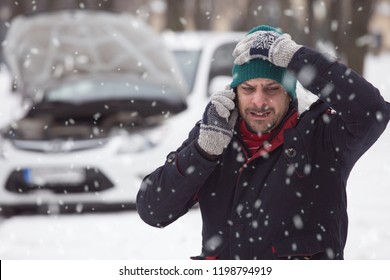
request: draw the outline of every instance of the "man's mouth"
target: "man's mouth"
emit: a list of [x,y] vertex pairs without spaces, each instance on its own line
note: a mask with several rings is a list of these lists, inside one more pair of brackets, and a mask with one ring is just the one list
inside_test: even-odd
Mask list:
[[264,111],[260,112],[252,111],[250,113],[251,117],[255,120],[263,120],[267,119],[270,114],[270,111]]

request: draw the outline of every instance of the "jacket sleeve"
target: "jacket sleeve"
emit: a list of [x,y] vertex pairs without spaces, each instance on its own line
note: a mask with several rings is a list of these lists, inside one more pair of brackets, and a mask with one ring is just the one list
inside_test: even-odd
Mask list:
[[294,72],[298,80],[306,89],[315,94],[337,112],[338,118],[341,122],[332,127],[332,140],[338,142],[334,145],[339,145],[341,140],[346,152],[346,158],[348,153],[353,152],[356,156],[355,160],[363,154],[379,137],[386,127],[389,119],[390,104],[386,102],[380,94],[379,90],[355,72],[336,60],[337,59],[321,53],[306,47],[301,47],[294,55],[288,67],[288,69]]
[[137,196],[137,210],[143,221],[152,226],[161,227],[168,225],[186,213],[197,201],[197,193],[217,164],[217,162],[207,159],[199,153],[198,149],[195,142],[199,133],[199,124],[191,130],[188,138],[176,151],[169,154],[163,166],[159,167],[153,172],[144,178]]

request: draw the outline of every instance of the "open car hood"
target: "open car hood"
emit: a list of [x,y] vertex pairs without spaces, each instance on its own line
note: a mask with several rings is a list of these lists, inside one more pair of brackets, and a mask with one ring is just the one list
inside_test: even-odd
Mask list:
[[16,92],[22,94],[32,105],[23,118],[12,123],[4,133],[3,137],[16,140],[36,140],[105,138],[118,128],[131,132],[160,124],[165,119],[186,109],[186,100],[188,89],[173,55],[163,44],[159,35],[153,32],[145,23],[129,14],[115,14],[98,11],[81,11],[64,11],[15,17],[7,34],[4,46],[5,58],[17,87]]
[[178,99],[185,100],[187,93],[187,87],[183,79],[173,56],[164,46],[159,36],[144,22],[129,14],[116,14],[98,11],[63,11],[16,17],[12,22],[6,37],[3,49],[6,61],[9,67],[18,91],[30,100],[36,101],[40,99],[47,88],[52,87],[66,78],[85,74],[104,73],[130,75],[146,81],[151,81],[177,88]]

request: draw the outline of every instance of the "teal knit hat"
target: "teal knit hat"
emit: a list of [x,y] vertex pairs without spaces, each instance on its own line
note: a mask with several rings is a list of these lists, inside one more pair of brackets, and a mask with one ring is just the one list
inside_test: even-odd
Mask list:
[[[297,81],[295,77],[285,68],[276,66],[268,61],[264,59],[260,58],[255,58],[246,63],[239,65],[235,64],[232,70],[233,80],[231,83],[231,88],[235,88],[240,84],[248,80],[256,78],[267,78],[276,81],[282,85],[286,90],[292,99],[295,100],[296,98],[296,85]],[[274,31],[280,34],[284,34],[280,30],[266,25],[260,25],[250,30],[247,34],[250,34],[260,30],[265,31]]]

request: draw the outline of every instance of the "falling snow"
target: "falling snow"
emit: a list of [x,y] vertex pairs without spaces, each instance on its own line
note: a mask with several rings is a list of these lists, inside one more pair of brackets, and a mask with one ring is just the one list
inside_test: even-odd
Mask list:
[[[5,220],[0,220],[0,259],[7,259],[186,259],[200,252],[201,238],[201,222],[199,209],[195,208],[176,222],[163,230],[150,227],[141,221],[136,212],[125,212],[101,214],[81,214],[43,217],[45,216],[23,216]],[[389,201],[390,193],[389,183],[390,165],[388,157],[390,146],[390,130],[388,129],[368,152],[361,159],[356,165],[350,176],[348,191],[349,197],[348,201],[350,217],[349,234],[345,254],[346,259],[389,259],[390,237],[390,205]],[[380,75],[385,75],[390,56],[385,56],[380,58],[372,57],[367,66],[366,77],[377,86],[385,96],[386,100],[390,100],[389,92],[390,84],[388,78]],[[221,237],[217,235],[208,240],[207,246],[211,249],[216,248],[220,245]],[[2,120],[11,113],[9,104],[1,103],[0,114]],[[303,214],[293,216],[293,223],[298,228],[304,227]],[[252,227],[257,228],[273,222],[265,218],[262,222],[252,221]],[[378,121],[382,120],[383,116],[381,112],[376,112],[375,116]],[[256,209],[260,208],[262,203],[259,199],[253,204]],[[242,203],[236,210],[239,214],[245,209]],[[84,205],[79,204],[76,210],[81,213]],[[320,168],[314,164],[306,169],[308,173],[311,168]],[[248,237],[248,242],[254,242],[253,237]],[[326,254],[333,256],[333,252],[329,250]],[[233,221],[225,221],[232,227]],[[318,234],[317,239],[322,241],[322,236]],[[315,189],[325,186],[313,185]],[[298,244],[291,244],[293,250]],[[318,225],[321,230],[326,231],[322,226]],[[262,237],[257,237],[256,241],[260,241]],[[289,232],[284,232],[287,237]],[[166,157],[162,154],[161,159]]]

